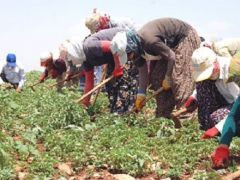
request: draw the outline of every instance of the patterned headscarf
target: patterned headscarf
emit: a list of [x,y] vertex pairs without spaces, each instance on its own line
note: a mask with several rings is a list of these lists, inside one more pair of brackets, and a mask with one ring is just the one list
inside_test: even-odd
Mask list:
[[94,10],[92,14],[88,17],[86,19],[85,23],[86,27],[90,30],[92,34],[97,32],[103,29],[107,29],[110,28],[110,16],[106,14],[101,14],[101,13]]
[[139,37],[135,31],[127,31],[127,42],[126,53],[134,52],[135,53],[138,55],[144,54],[143,53],[142,47],[141,45],[141,41]]

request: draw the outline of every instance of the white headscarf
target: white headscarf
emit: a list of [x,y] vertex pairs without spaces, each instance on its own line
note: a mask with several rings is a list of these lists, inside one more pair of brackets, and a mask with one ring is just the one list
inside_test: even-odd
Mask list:
[[84,54],[83,47],[83,41],[78,39],[69,39],[71,40],[66,40],[60,47],[60,56],[66,61],[72,61],[72,64],[77,66],[83,64],[83,63],[86,59],[85,52]]

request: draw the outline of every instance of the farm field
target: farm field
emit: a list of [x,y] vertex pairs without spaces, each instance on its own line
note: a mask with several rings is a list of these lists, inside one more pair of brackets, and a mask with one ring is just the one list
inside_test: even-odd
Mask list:
[[[210,155],[217,145],[217,139],[201,141],[200,137],[203,132],[199,130],[197,119],[196,117],[183,122],[183,127],[175,130],[173,121],[168,119],[155,118],[154,113],[155,105],[153,100],[149,102],[142,112],[138,114],[131,114],[120,116],[108,113],[108,101],[106,97],[103,93],[98,97],[96,105],[86,110],[74,101],[82,95],[80,91],[76,88],[64,89],[62,93],[58,93],[54,88],[47,88],[47,85],[55,82],[50,80],[47,83],[34,87],[35,92],[31,88],[27,88],[21,93],[17,93],[13,90],[7,90],[3,87],[0,88],[0,162],[1,166],[0,175],[0,179],[79,179],[117,179],[116,174],[126,174],[137,179],[216,179],[223,175],[236,171],[239,164],[240,140],[235,138],[231,146],[232,162],[228,169],[217,171],[211,168]],[[34,71],[27,74],[27,79],[26,86],[38,81],[39,73]]]

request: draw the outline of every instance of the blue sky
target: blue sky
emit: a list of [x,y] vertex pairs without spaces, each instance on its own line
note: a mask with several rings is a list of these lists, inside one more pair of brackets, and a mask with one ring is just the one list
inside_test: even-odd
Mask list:
[[239,15],[240,0],[149,0],[119,0],[121,1],[109,0],[1,0],[0,13],[1,32],[0,35],[0,61],[5,61],[7,53],[12,52],[16,53],[18,61],[21,61],[27,71],[35,69],[41,70],[39,60],[39,56],[42,51],[51,50],[55,49],[63,40],[69,37],[89,34],[84,25],[85,18],[91,13],[93,8],[97,8],[101,11],[106,12],[113,17],[129,17],[137,24],[142,25],[151,20],[163,17],[174,17],[185,21],[192,25],[198,32],[201,35],[208,38],[217,38],[240,37],[240,21],[236,20]]

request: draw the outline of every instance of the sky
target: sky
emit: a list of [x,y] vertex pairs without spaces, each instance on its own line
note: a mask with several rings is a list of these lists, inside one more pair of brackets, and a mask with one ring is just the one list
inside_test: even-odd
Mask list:
[[26,71],[37,70],[41,70],[39,56],[44,51],[50,51],[57,48],[61,42],[70,37],[79,36],[83,37],[90,34],[84,23],[87,16],[89,16],[94,8],[107,13],[112,17],[126,17],[131,19],[140,26],[154,19],[165,17],[170,17],[177,18],[186,22],[193,26],[199,34],[207,39],[220,39],[236,37],[240,37],[240,21],[236,20],[239,15],[240,0],[144,0],[122,0],[118,1],[112,0],[0,0],[0,61],[5,61],[7,53],[15,53],[18,61],[22,63]]

